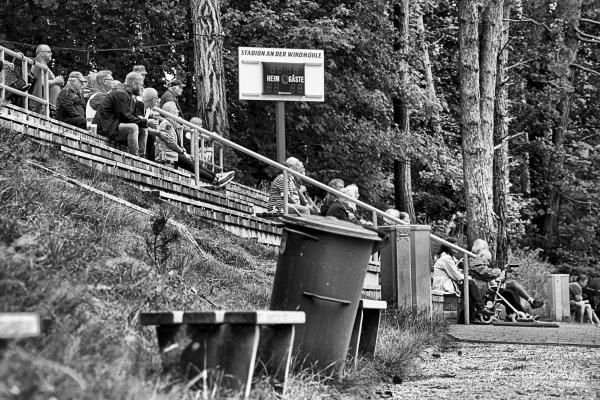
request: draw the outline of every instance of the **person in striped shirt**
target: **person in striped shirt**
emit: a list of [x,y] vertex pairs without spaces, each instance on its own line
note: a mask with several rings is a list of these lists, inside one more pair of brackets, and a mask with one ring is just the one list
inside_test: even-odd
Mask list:
[[[298,184],[296,178],[288,173],[287,195],[288,201],[288,212],[299,214],[310,214],[310,209],[304,198],[303,194],[307,189],[303,186]],[[282,172],[271,183],[269,199],[267,206],[269,212],[273,212],[282,213],[284,206],[283,200],[284,196],[284,178]],[[304,174],[305,170],[303,163],[295,157],[289,157],[286,161],[286,165],[290,168],[299,173]]]

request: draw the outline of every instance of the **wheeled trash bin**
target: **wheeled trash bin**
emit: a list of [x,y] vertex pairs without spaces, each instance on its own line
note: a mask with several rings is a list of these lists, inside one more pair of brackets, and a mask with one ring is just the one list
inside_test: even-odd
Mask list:
[[331,375],[338,373],[345,360],[370,256],[381,244],[382,239],[378,233],[355,224],[329,217],[313,216],[285,216],[280,218],[284,225],[270,306],[271,310],[297,310],[304,311],[306,315],[306,323],[297,327],[294,343],[294,351],[300,368],[309,367]]

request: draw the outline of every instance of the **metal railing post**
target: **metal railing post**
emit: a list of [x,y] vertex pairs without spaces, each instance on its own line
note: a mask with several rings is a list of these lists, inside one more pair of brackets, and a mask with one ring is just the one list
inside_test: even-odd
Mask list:
[[464,276],[463,283],[463,306],[464,324],[469,326],[470,320],[470,313],[469,306],[470,308],[469,293],[469,257],[467,253],[463,253],[464,257],[463,262],[463,272]]
[[192,136],[192,154],[194,161],[194,173],[196,187],[200,184],[199,171],[199,165],[198,142],[198,131],[195,129],[193,129]]
[[283,170],[283,211],[284,215],[289,213],[288,212],[288,174],[286,170]]

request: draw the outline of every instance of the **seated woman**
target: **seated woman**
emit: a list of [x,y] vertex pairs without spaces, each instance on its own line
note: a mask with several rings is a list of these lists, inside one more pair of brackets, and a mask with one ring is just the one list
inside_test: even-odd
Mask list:
[[[478,258],[470,258],[470,267],[469,272],[476,281],[479,288],[482,292],[486,293],[490,286],[496,287],[496,280],[504,280],[506,272],[491,266],[492,257],[487,242],[482,239],[476,239],[472,248],[472,252],[478,255]],[[506,310],[506,319],[514,322],[518,318],[527,318],[528,316],[523,307],[520,301],[520,295],[525,296],[532,306],[536,305],[540,307],[544,303],[530,297],[523,287],[515,281],[510,281],[510,286],[507,281],[506,287],[499,288],[498,292],[507,302],[501,301]]]
[[588,322],[594,324],[598,327],[600,327],[600,322],[598,317],[590,305],[588,300],[584,300],[582,294],[583,294],[583,290],[588,284],[588,277],[585,275],[579,275],[576,282],[572,282],[569,284],[570,304],[576,308],[578,322],[585,322],[583,318],[588,317]]
[[[326,213],[326,216],[334,217],[343,220],[357,223],[359,220],[356,215],[356,204],[350,200],[345,198],[339,197],[330,205]],[[358,199],[359,195],[358,187],[354,183],[338,190],[354,199]]]
[[[442,244],[434,257],[435,261],[433,268],[432,279],[433,277],[432,291],[455,294],[461,297],[460,282],[464,280],[464,275],[457,267],[457,263],[452,250],[449,246]],[[472,322],[480,316],[491,316],[495,314],[491,311],[486,309],[479,289],[475,282],[471,279],[468,280],[469,290],[469,310]],[[457,242],[454,238],[444,239],[451,243]]]
[[[194,159],[188,154],[187,154],[176,131],[177,122],[163,119],[158,128],[159,133],[156,135],[155,148],[155,161],[164,164],[170,164],[177,167],[181,167],[191,172],[194,172]],[[201,178],[210,182],[216,186],[222,187],[233,179],[235,172],[233,171],[216,174],[212,171],[199,165],[199,174]],[[168,102],[162,107],[168,112],[177,115],[176,105],[172,102]]]

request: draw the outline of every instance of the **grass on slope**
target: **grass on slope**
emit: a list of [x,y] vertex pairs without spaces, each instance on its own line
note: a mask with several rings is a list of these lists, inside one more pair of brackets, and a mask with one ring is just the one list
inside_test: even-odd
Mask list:
[[[24,340],[9,346],[0,365],[0,399],[203,399],[204,394],[186,390],[184,383],[162,373],[153,329],[139,327],[138,316],[142,311],[173,310],[256,309],[267,308],[276,261],[276,253],[250,240],[244,240],[160,202],[113,177],[98,173],[73,161],[54,149],[26,139],[21,135],[0,126],[0,312],[36,312],[52,321],[52,328],[42,337]],[[420,349],[439,340],[444,330],[443,325],[423,320],[413,326],[388,323],[384,331],[389,339],[374,362],[361,361],[358,371],[348,371],[340,382],[328,381],[319,375],[297,374],[291,377],[289,399],[339,398],[344,393],[356,393],[389,378],[391,374],[406,373]],[[31,166],[31,160],[159,214],[159,218],[152,218],[48,175]],[[173,228],[162,223],[167,216],[186,224],[203,251],[199,252]],[[258,382],[252,398],[276,398],[276,394],[263,382]],[[417,336],[422,339],[393,341],[399,335]]]

